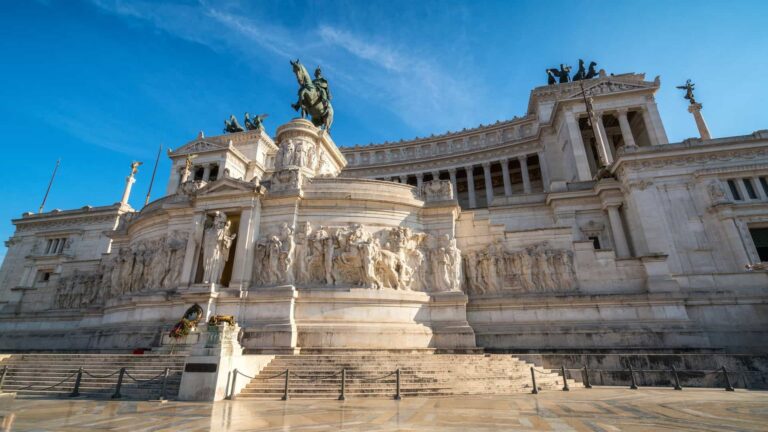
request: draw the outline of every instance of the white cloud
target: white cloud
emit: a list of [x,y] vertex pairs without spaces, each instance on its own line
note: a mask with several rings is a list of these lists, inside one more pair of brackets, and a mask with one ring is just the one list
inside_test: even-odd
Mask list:
[[259,21],[255,18],[230,13],[225,6],[213,6],[203,3],[193,5],[173,4],[159,4],[152,2],[125,2],[121,0],[92,0],[93,4],[109,13],[150,23],[156,28],[183,39],[204,45],[216,51],[234,50],[244,60],[279,61],[299,57],[310,67],[321,63],[335,88],[346,90],[347,96],[357,96],[391,111],[406,124],[420,132],[440,132],[466,125],[481,107],[476,97],[483,93],[481,83],[474,82],[468,77],[453,77],[457,70],[402,46],[395,46],[389,41],[367,37],[336,26],[320,24],[314,29],[300,31]]

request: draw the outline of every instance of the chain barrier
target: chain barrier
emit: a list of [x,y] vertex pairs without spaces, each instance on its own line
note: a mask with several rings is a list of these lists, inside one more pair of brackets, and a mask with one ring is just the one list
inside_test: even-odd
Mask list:
[[162,372],[155,376],[151,378],[143,380],[133,377],[126,369],[125,374],[126,375],[135,382],[140,385],[154,381],[163,376],[165,372]]
[[358,378],[362,384],[363,383],[374,382],[382,380],[391,376],[397,375],[398,371],[397,370],[379,377],[366,379]]
[[102,376],[94,375],[90,373],[85,370],[83,370],[83,373],[88,376],[95,379],[104,379],[109,378],[118,374],[120,370],[119,369],[117,370],[111,374]]
[[[36,391],[44,391],[52,389],[64,383],[70,379],[78,374],[78,371],[76,371],[71,374],[59,382],[51,386],[40,389],[33,389]],[[15,392],[31,389],[37,384],[31,384],[31,385],[17,389],[12,390]]]

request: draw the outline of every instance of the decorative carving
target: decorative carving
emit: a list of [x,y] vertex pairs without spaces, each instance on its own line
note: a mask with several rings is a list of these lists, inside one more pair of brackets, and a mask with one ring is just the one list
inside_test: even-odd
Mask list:
[[726,192],[720,180],[712,179],[706,186],[709,197],[711,201],[712,205],[724,204],[725,203],[730,203],[731,201]]
[[455,239],[446,234],[438,238],[421,233],[413,233],[411,229],[404,227],[396,227],[372,233],[360,224],[329,228],[322,225],[314,232],[309,222],[303,222],[295,235],[287,224],[282,224],[277,233],[268,236],[256,245],[254,279],[257,286],[295,283],[299,285],[348,285],[379,289],[393,289],[427,291],[459,291],[461,283],[461,254],[456,246]]
[[59,282],[54,303],[56,308],[65,309],[76,309],[90,306],[98,303],[101,298],[100,284],[103,276],[98,272],[85,272],[75,271],[73,275],[61,278]]
[[203,283],[207,283],[216,284],[220,283],[224,267],[229,255],[229,251],[236,234],[230,234],[231,223],[223,212],[214,211],[212,220],[208,222],[204,232],[202,248],[203,248]]
[[497,241],[484,249],[474,250],[466,253],[464,257],[468,292],[476,295],[495,294],[505,289],[518,290],[526,292],[542,292],[567,291],[575,289],[576,283],[572,251],[557,249],[548,249],[546,243],[531,246],[522,250],[513,252],[506,251],[502,243]]
[[303,185],[305,177],[298,169],[293,169],[289,170],[284,170],[276,172],[272,176],[270,188],[269,187],[270,192],[275,192],[300,189]]
[[449,180],[433,180],[422,183],[420,193],[421,197],[427,202],[450,200],[454,199],[453,187]]

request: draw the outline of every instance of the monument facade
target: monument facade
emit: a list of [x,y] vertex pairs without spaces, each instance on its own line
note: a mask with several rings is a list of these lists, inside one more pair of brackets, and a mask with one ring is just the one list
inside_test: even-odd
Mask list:
[[[135,211],[125,198],[115,205],[25,215],[12,221],[16,227],[0,272],[0,346],[7,350],[44,349],[95,350],[159,348],[173,323],[195,302],[206,315],[232,315],[242,329],[241,344],[250,353],[291,353],[330,350],[430,350],[463,352],[483,349],[537,351],[719,350],[729,352],[765,352],[768,322],[768,182],[768,131],[715,139],[706,136],[669,144],[654,98],[661,82],[634,73],[610,75],[582,63],[571,81],[568,67],[548,69],[549,84],[532,90],[525,116],[441,135],[377,145],[338,147],[330,135],[333,113],[328,83],[318,68],[313,81],[299,61],[291,63],[300,88],[295,108],[302,116],[280,126],[272,137],[263,128],[264,115],[246,119],[244,129],[232,116],[223,135],[197,138],[168,153],[172,166],[164,196]],[[697,125],[702,104],[696,102]],[[128,189],[138,166],[133,164]]]

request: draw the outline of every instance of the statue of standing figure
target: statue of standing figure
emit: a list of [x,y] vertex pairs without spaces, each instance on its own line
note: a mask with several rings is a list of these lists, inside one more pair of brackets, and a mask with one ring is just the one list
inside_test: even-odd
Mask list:
[[231,223],[223,212],[217,211],[213,213],[213,219],[205,229],[203,239],[203,254],[204,258],[203,262],[204,268],[203,279],[202,283],[220,284],[223,270],[229,255],[229,251],[236,234],[230,234]]
[[677,86],[676,88],[686,90],[686,94],[685,94],[684,98],[689,101],[691,105],[695,105],[697,103],[695,99],[693,91],[694,91],[695,84],[689,79],[688,79],[685,84],[681,86]]

